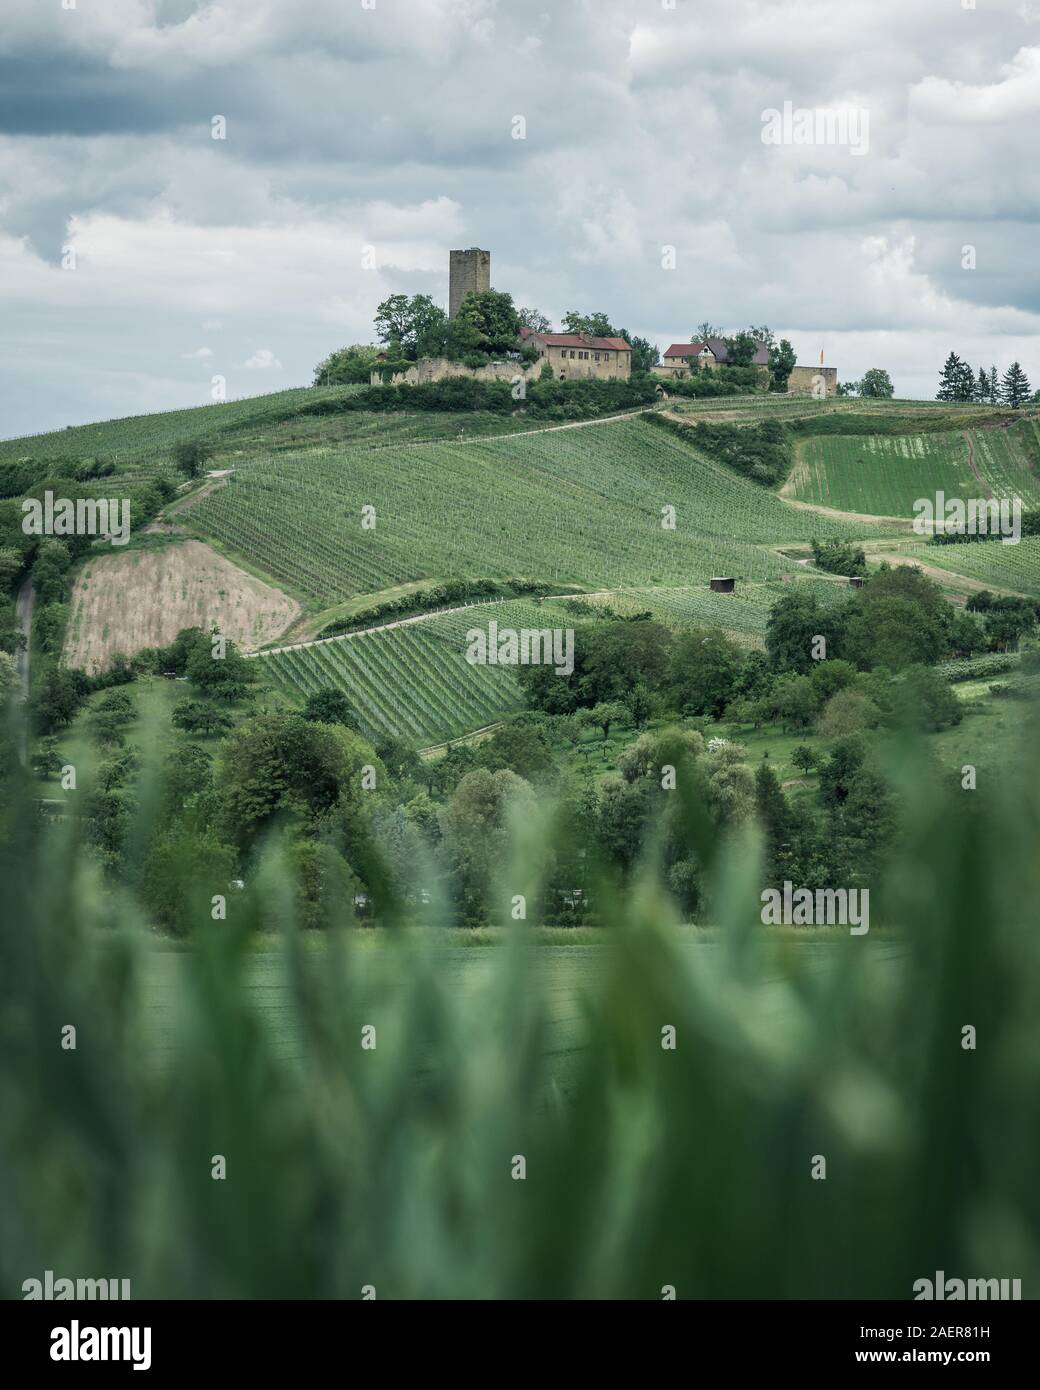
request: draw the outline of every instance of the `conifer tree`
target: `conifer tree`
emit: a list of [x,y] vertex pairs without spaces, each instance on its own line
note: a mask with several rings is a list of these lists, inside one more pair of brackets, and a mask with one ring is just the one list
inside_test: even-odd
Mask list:
[[1011,365],[1003,377],[1001,388],[1001,397],[1004,403],[1008,405],[1013,409],[1017,409],[1029,398],[1030,392],[1029,382],[1019,363],[1015,361]]

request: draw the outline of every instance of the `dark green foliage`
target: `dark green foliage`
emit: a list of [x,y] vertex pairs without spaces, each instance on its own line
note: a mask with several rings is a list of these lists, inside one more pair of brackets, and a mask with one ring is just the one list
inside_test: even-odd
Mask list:
[[734,696],[737,682],[745,656],[731,638],[718,630],[698,628],[679,637],[672,650],[669,680],[674,708],[686,715],[706,715],[718,718]]
[[814,565],[830,573],[847,576],[865,576],[867,572],[866,558],[864,550],[852,543],[836,540],[826,540],[821,543],[813,538],[812,545]]
[[762,390],[761,369],[749,367],[722,367],[702,370],[693,369],[687,377],[670,377],[661,383],[668,394],[691,398],[706,398],[741,395]]
[[1001,382],[1001,400],[1013,409],[1017,409],[1030,398],[1031,389],[1027,378],[1018,361],[1011,363]]
[[229,715],[203,700],[187,700],[178,705],[172,716],[172,722],[175,727],[189,733],[205,736],[215,736],[228,731],[232,726],[233,722]]
[[305,719],[320,723],[341,725],[356,732],[360,732],[357,715],[346,695],[338,689],[327,688],[313,693],[308,696],[302,712]]
[[704,453],[763,486],[773,487],[785,479],[792,463],[791,450],[783,426],[775,421],[765,421],[751,426],[741,426],[700,422],[690,425],[657,415],[649,417],[653,422],[679,435]]
[[770,391],[781,393],[786,392],[789,379],[793,370],[797,363],[797,356],[790,342],[786,338],[769,348]]
[[174,446],[173,455],[175,466],[190,479],[195,479],[201,476],[207,461],[211,458],[213,450],[208,443],[198,439],[183,441]]
[[970,365],[962,361],[956,353],[951,352],[946,360],[941,375],[939,390],[936,395],[936,400],[950,402],[972,402],[975,394],[975,379]]

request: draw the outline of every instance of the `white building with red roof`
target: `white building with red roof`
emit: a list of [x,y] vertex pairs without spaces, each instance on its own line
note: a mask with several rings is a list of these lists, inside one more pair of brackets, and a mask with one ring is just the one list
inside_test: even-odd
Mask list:
[[588,334],[544,333],[525,328],[520,331],[523,346],[533,346],[538,352],[539,357],[549,362],[556,380],[569,380],[590,378],[603,379],[629,379],[631,372],[632,347],[626,339],[618,337],[598,337]]

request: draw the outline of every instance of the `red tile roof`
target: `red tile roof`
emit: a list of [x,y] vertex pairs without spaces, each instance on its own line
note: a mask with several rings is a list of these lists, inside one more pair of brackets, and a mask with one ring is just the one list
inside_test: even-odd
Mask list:
[[[686,358],[697,356],[706,347],[712,351],[719,363],[725,365],[728,361],[728,346],[724,340],[715,338],[702,343],[676,344],[671,345],[664,354],[665,358],[679,357]],[[764,343],[759,343],[752,361],[752,365],[768,365],[769,358],[768,351]]]
[[617,337],[606,338],[596,337],[587,337],[577,334],[540,333],[536,335],[545,345],[572,348],[623,351],[631,351],[631,345],[627,340]]
[[682,343],[672,344],[664,353],[665,357],[683,357],[698,356],[707,344],[700,342],[698,343]]

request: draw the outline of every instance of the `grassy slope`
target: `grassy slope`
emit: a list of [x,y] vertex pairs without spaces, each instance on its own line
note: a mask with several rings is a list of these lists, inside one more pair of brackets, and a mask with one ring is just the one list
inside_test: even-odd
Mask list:
[[299,707],[308,694],[326,687],[345,691],[359,716],[364,734],[376,740],[387,735],[400,736],[426,747],[492,724],[522,707],[522,695],[511,668],[471,665],[465,660],[467,630],[477,627],[485,631],[493,619],[502,628],[541,628],[566,624],[566,615],[553,606],[516,601],[472,608],[469,612],[431,618],[388,631],[340,639],[257,658],[266,681],[292,704]]
[[[821,536],[870,534],[872,529],[799,513],[771,494],[696,453],[686,444],[637,420],[464,444],[442,443],[385,451],[374,468],[371,450],[349,449],[260,457],[241,466],[232,485],[205,498],[191,513],[192,524],[325,606],[424,576],[521,575],[600,588],[623,584],[684,584],[719,572],[762,581],[792,568],[760,547]],[[361,530],[361,507],[375,507],[376,528]],[[676,508],[676,530],[662,529],[664,506]]]
[[1027,507],[1040,505],[1040,475],[1037,471],[1037,436],[1034,421],[1024,420],[1007,429],[982,429],[918,433],[903,435],[818,435],[799,442],[789,493],[797,499],[842,510],[893,516],[912,516],[914,500],[944,491],[948,497],[979,497],[992,492],[996,497],[1020,496]]

